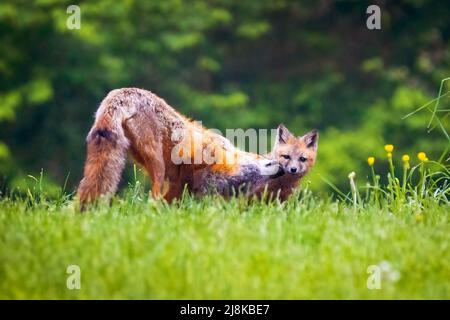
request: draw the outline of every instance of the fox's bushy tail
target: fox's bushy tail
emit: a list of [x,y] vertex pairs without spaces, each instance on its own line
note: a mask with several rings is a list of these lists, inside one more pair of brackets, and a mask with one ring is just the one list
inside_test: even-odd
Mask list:
[[82,211],[87,204],[94,201],[101,195],[111,196],[116,192],[126,161],[127,151],[129,143],[124,133],[122,122],[124,118],[123,101],[118,96],[117,92],[112,91],[103,101],[97,112],[95,122],[87,137],[87,157],[84,168],[84,176],[78,188],[78,194],[80,201]]

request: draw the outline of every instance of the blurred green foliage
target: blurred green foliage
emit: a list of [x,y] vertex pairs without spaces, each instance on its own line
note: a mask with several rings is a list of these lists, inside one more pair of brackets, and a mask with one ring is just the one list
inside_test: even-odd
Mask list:
[[[19,186],[28,174],[37,174],[43,167],[45,177],[61,186],[70,171],[69,189],[74,188],[81,176],[85,154],[84,139],[93,120],[92,116],[102,98],[112,89],[127,86],[146,88],[156,93],[186,115],[214,128],[273,128],[282,121],[299,136],[314,127],[320,130],[319,156],[316,169],[310,177],[313,189],[326,190],[324,177],[340,187],[346,185],[348,172],[368,173],[366,156],[384,157],[383,145],[390,142],[396,146],[395,160],[399,161],[399,153],[425,151],[431,159],[438,159],[449,143],[438,129],[428,132],[426,127],[432,113],[425,109],[404,120],[404,116],[435,97],[441,80],[450,75],[450,5],[444,1],[408,0],[381,2],[382,30],[369,31],[365,24],[367,3],[360,1],[298,1],[276,0],[243,1],[233,0],[194,1],[168,0],[160,1],[114,0],[78,1],[81,11],[81,29],[68,30],[66,8],[74,1],[40,0],[7,0],[0,3],[0,166],[2,188]],[[448,112],[438,114],[445,128],[449,129]],[[440,100],[444,110],[449,110],[449,95]]]

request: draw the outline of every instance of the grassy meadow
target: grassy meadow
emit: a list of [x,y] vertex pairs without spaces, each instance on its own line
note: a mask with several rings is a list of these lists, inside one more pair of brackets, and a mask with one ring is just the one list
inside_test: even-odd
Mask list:
[[[450,1],[423,0],[367,1],[276,1],[132,0],[128,1],[0,0],[0,299],[450,299]],[[126,87],[149,89],[188,118],[229,137],[238,148],[263,154],[272,149],[277,126],[283,124],[298,137],[315,128],[320,132],[317,162],[299,190],[285,203],[210,196],[201,199],[187,194],[177,203],[168,204],[148,196],[149,180],[127,166],[119,193],[108,203],[101,203],[80,214],[75,191],[82,177],[86,154],[86,137],[93,123],[93,115],[109,91]],[[132,118],[124,98],[120,112],[128,121]],[[158,131],[142,123],[141,132]]]
[[[445,183],[438,188],[430,173],[428,177],[423,162],[411,170],[408,162],[406,183],[402,186],[402,179],[390,179],[387,185],[380,186],[376,175],[373,183],[341,197],[330,198],[313,194],[306,187],[284,203],[247,202],[243,197],[226,200],[214,196],[198,199],[187,196],[177,203],[169,205],[146,196],[139,182],[128,188],[124,195],[115,198],[111,206],[102,204],[81,214],[77,211],[76,201],[65,196],[55,200],[45,199],[38,187],[23,198],[4,197],[0,202],[0,299],[9,299],[240,299],[450,299],[450,234],[448,188]],[[66,286],[68,265],[79,265],[81,289],[71,291]],[[377,265],[381,271],[381,289],[368,289],[369,266]],[[418,172],[424,173],[417,182],[423,189],[412,185],[412,176]]]

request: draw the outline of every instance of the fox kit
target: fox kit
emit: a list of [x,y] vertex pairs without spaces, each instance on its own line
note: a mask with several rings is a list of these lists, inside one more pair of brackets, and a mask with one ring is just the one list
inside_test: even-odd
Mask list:
[[136,161],[145,168],[152,182],[152,193],[154,197],[163,196],[168,202],[180,196],[185,186],[194,192],[205,193],[210,186],[221,194],[228,195],[231,191],[245,185],[252,185],[255,192],[281,172],[278,162],[263,156],[242,151],[234,147],[228,140],[216,133],[210,131],[180,114],[171,107],[162,99],[148,91],[135,88],[123,88],[111,91],[105,98],[96,113],[95,122],[87,137],[87,157],[84,169],[84,176],[79,185],[78,192],[82,210],[86,203],[94,201],[100,196],[104,195],[108,197],[115,193],[125,165],[127,153],[131,154]]
[[294,136],[284,125],[280,124],[277,129],[277,134],[274,146],[272,152],[266,157],[277,160],[281,166],[282,170],[284,174],[268,181],[267,184],[267,189],[272,196],[279,194],[280,200],[285,201],[298,186],[301,180],[311,169],[315,163],[317,152],[319,135],[317,130],[313,130],[300,137]]

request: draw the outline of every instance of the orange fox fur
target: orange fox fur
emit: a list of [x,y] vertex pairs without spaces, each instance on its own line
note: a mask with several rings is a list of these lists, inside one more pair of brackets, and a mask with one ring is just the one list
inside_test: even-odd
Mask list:
[[301,180],[311,169],[315,164],[318,146],[318,141],[319,135],[317,130],[313,130],[300,137],[295,137],[284,125],[280,124],[277,129],[277,135],[272,152],[267,155],[268,158],[277,160],[282,169],[283,174],[268,180],[265,186],[271,196],[278,196],[282,202],[286,200],[299,185]]
[[[103,195],[110,196],[116,192],[126,160],[127,153],[131,154],[136,161],[145,168],[152,182],[151,190],[154,197],[163,196],[168,202],[180,196],[186,184],[190,190],[199,193],[206,193],[210,185],[223,195],[229,194],[231,188],[238,188],[249,182],[253,185],[254,192],[260,192],[269,180],[274,179],[281,170],[278,162],[259,155],[245,152],[234,147],[227,139],[200,126],[177,112],[162,99],[149,91],[133,88],[124,88],[111,91],[102,102],[96,113],[95,122],[87,137],[87,157],[84,169],[84,176],[80,183],[78,190],[81,207]],[[195,161],[198,154],[202,155],[206,149],[216,160],[211,163],[200,157],[200,161]],[[174,154],[181,163],[173,162]]]

